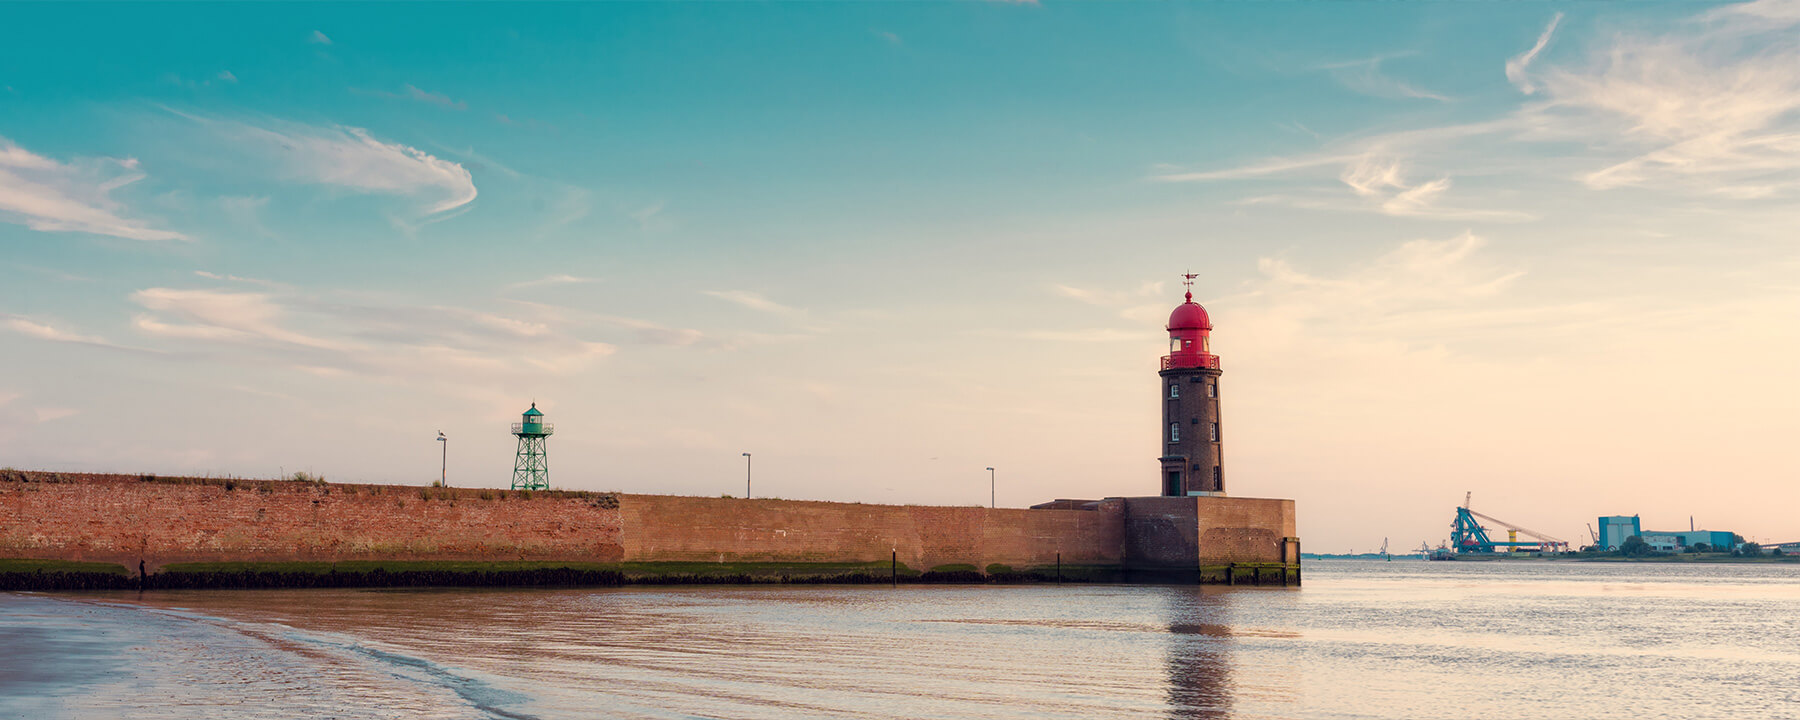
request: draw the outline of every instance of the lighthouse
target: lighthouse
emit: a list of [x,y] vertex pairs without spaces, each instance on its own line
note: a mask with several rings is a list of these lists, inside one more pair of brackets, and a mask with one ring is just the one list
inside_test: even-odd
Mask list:
[[544,414],[536,408],[534,402],[528,410],[523,413],[521,422],[513,424],[512,433],[519,439],[512,484],[512,490],[549,490],[546,440],[554,431],[553,426],[544,422]]
[[1192,299],[1191,285],[1196,274],[1183,274],[1187,290],[1184,302],[1172,311],[1167,327],[1170,343],[1169,354],[1162,358],[1160,373],[1163,411],[1161,433],[1162,496],[1212,496],[1224,494],[1219,396],[1220,361],[1210,350],[1211,323],[1207,311]]

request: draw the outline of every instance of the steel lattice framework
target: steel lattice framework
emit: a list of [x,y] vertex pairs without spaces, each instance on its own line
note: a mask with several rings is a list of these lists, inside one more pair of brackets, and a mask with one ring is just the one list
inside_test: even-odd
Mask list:
[[520,433],[512,482],[512,490],[549,490],[546,439],[549,433],[539,434],[526,434]]

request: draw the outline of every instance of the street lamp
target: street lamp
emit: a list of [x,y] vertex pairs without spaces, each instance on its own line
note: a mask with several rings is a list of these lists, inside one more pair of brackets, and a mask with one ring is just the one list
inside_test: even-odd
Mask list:
[[441,467],[440,485],[447,488],[447,438],[443,432],[439,431],[436,440],[442,444]]
[[993,508],[997,507],[997,503],[995,501],[995,476],[994,474],[995,468],[991,467],[986,468],[990,473],[990,507]]
[[746,458],[746,499],[750,499],[751,493],[751,453],[747,452],[741,454]]

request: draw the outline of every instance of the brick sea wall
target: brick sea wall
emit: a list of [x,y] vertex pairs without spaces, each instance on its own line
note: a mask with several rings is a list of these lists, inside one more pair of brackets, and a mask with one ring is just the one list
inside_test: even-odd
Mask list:
[[899,561],[919,570],[950,564],[970,564],[984,570],[988,564],[1007,564],[1021,570],[1029,566],[1050,566],[1060,558],[1064,564],[1118,565],[1123,531],[1115,511],[995,509],[976,507],[903,506],[776,500],[756,500],[640,495],[622,495],[625,558],[642,561],[769,562],[886,562],[896,552]]
[[1298,563],[1293,501],[1243,498],[1112,498],[1098,504],[1099,510],[908,506],[576,492],[522,492],[478,489],[17,472],[0,471],[0,558],[105,561],[133,567],[142,558],[152,571],[167,563],[221,561],[458,560],[493,561],[846,563],[887,561],[892,553],[914,570],[964,563],[981,570],[998,563],[1022,571],[1054,564],[1189,569],[1213,563]]
[[569,560],[616,561],[622,558],[620,515],[615,496],[595,493],[522,493],[485,490],[292,482],[159,479],[146,481],[138,476],[16,473],[0,480],[0,557],[109,561],[135,567],[140,558],[152,569],[171,562],[333,560]]

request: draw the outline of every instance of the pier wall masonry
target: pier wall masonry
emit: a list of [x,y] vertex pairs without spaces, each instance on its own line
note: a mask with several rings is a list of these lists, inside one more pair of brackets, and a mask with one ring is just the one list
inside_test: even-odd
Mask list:
[[134,569],[141,558],[151,570],[170,562],[398,560],[560,560],[619,561],[623,556],[616,496],[598,493],[526,493],[492,490],[274,481],[167,478],[118,475],[15,473],[32,481],[0,480],[0,557],[120,562]]
[[0,471],[0,558],[113,562],[135,569],[140,558],[151,572],[169,563],[389,560],[536,561],[607,563],[878,563],[893,557],[909,568],[1006,565],[1021,572],[1050,566],[1189,571],[1224,563],[1299,563],[1292,501],[1242,498],[1111,498],[1080,509],[995,509],[550,491],[523,492],[483,489]]
[[778,500],[750,500],[669,496],[621,495],[625,557],[640,561],[766,562],[886,562],[892,555],[909,567],[924,569],[961,563],[984,569],[989,564],[1005,564],[1019,569],[1064,564],[1119,565],[1123,529],[1117,509],[1099,511],[1002,509],[974,507],[908,506]]

